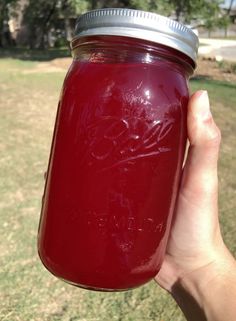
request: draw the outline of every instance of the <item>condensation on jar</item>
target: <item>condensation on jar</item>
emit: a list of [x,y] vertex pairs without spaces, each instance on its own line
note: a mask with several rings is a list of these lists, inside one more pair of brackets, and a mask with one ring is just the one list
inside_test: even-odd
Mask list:
[[38,249],[41,260],[47,269],[56,276],[74,285],[94,290],[113,291],[127,290],[141,285],[153,279],[160,269],[165,252],[174,208],[177,196],[187,136],[186,127],[186,117],[189,94],[188,89],[188,80],[195,67],[198,39],[190,29],[167,18],[151,13],[127,9],[102,9],[86,13],[79,18],[72,44],[73,61],[65,79],[59,103],[52,144],[44,193],[38,237]]

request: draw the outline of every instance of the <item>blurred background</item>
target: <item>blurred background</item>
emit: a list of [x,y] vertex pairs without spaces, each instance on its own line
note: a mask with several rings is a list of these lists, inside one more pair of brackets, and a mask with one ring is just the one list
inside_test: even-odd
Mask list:
[[71,62],[71,55],[69,47],[77,17],[88,10],[109,7],[123,7],[147,10],[166,15],[191,27],[200,36],[200,45],[197,71],[190,82],[190,90],[204,89],[208,90],[215,119],[222,132],[221,154],[219,164],[219,175],[220,189],[219,202],[221,226],[225,241],[232,253],[236,256],[236,138],[236,0],[221,1],[193,0],[113,0],[106,1],[71,0],[0,0],[0,221],[0,321],[124,321],[185,321],[184,317],[171,297],[153,282],[134,290],[121,293],[102,293],[89,291],[73,287],[62,282],[48,273],[38,259],[36,246],[37,232],[44,182],[44,175],[47,165],[58,99],[64,77]]
[[88,10],[112,7],[116,8],[120,7],[146,10],[159,13],[198,29],[200,35],[227,37],[234,36],[236,29],[235,23],[236,17],[236,4],[234,0],[217,1],[197,0],[156,0],[96,0],[54,0],[50,1],[46,0],[1,0],[0,5],[0,47],[19,47],[26,46],[31,49],[36,48],[45,48],[60,47],[68,44],[72,37],[75,24],[77,17]]

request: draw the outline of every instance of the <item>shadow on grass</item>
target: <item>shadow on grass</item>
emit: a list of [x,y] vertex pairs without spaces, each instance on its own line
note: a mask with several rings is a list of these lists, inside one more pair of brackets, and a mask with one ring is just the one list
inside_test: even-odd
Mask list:
[[30,50],[32,49],[13,47],[15,48],[8,48],[0,49],[0,58],[13,58],[28,61],[49,61],[57,58],[70,57],[71,57],[71,53],[69,48],[68,47],[60,48],[53,48],[42,50],[38,49]]
[[236,83],[231,82],[227,81],[215,80],[211,77],[204,75],[199,75],[192,77],[190,80],[190,82],[195,83],[201,83],[208,82],[208,85],[215,86],[219,86],[228,88],[232,89],[236,89]]
[[189,80],[193,81],[191,80],[196,81],[200,81],[209,80],[213,80],[211,79],[213,78],[208,75],[195,75]]

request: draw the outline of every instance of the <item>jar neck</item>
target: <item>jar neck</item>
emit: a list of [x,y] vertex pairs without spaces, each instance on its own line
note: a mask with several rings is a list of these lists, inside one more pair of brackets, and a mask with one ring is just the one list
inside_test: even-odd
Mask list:
[[175,67],[185,73],[187,77],[192,75],[196,64],[186,55],[174,49],[155,43],[138,39],[118,36],[90,36],[73,40],[71,46],[74,60],[86,61],[96,63],[132,63],[155,64],[160,64],[160,62],[171,63],[173,69],[173,62]]

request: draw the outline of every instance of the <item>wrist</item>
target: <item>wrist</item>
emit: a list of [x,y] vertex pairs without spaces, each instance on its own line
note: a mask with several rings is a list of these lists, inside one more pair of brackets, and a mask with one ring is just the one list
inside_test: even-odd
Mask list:
[[[187,319],[192,321],[199,320],[225,320],[223,321],[234,320],[229,313],[233,313],[235,318],[235,311],[232,312],[231,305],[232,298],[235,296],[236,286],[236,262],[225,247],[224,250],[217,254],[213,260],[204,266],[203,266],[180,277],[179,278],[172,287],[170,292],[184,313]],[[223,305],[227,310],[227,304],[229,304],[229,308],[227,312],[221,310]],[[228,317],[224,314],[229,314]]]
[[222,283],[226,280],[232,275],[236,275],[236,261],[224,245],[224,249],[216,254],[217,255],[212,255],[212,259],[206,264],[202,266],[179,277],[178,281],[175,284],[189,291],[197,297],[202,295],[210,285],[212,286],[215,281]]

